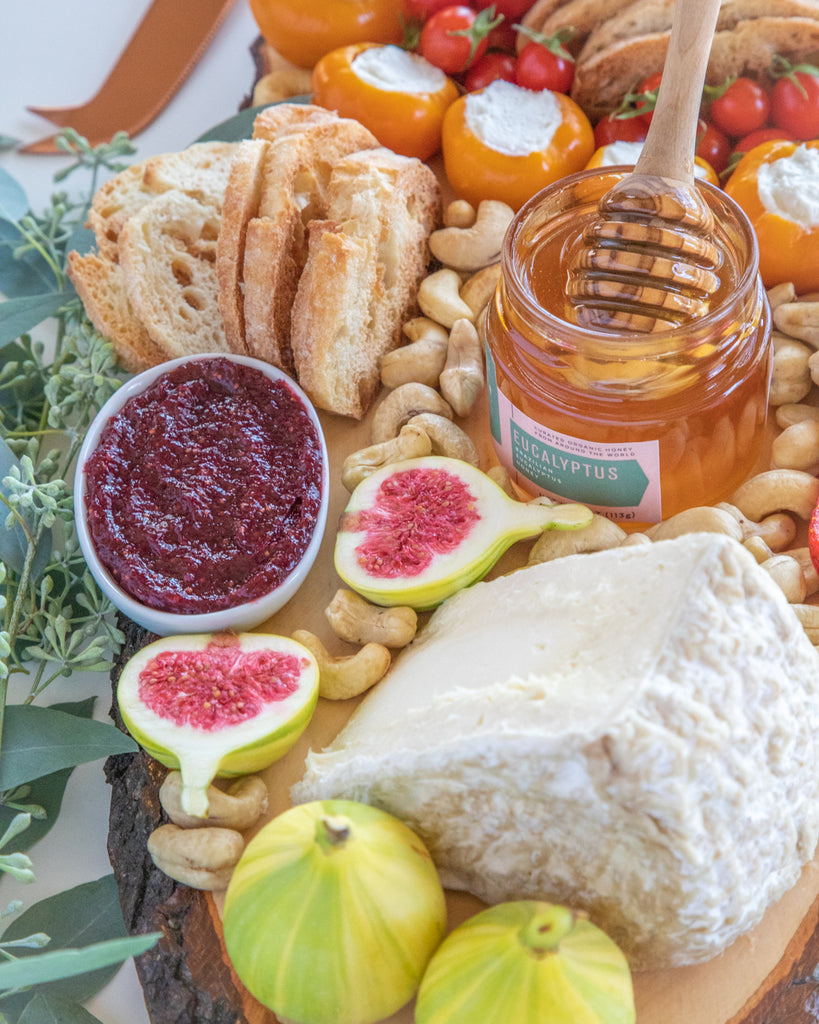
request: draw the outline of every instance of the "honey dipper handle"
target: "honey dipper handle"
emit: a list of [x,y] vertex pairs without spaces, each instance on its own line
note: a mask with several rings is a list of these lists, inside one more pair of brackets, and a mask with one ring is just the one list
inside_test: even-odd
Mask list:
[[644,145],[635,168],[636,173],[670,178],[680,181],[693,182],[697,128],[704,80],[721,0],[676,0],[669,46],[654,113]]

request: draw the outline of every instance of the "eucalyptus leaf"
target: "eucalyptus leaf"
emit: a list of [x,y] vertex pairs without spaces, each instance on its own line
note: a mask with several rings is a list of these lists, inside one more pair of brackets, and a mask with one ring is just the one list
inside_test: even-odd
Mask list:
[[[52,828],[58,816],[67,782],[72,772],[71,767],[45,775],[31,782],[24,797],[20,802],[37,805],[45,810],[45,818],[33,820],[27,829],[4,847],[6,852],[15,852],[28,850]],[[92,697],[81,701],[67,702],[53,705],[54,709],[63,711],[81,718],[90,719],[96,699]],[[17,813],[15,809],[7,806],[0,805],[0,833],[5,829]]]
[[0,790],[7,790],[39,778],[58,770],[97,760],[115,754],[135,752],[138,748],[134,741],[112,724],[94,720],[86,720],[54,708],[45,708],[31,705],[10,705],[6,708],[0,764]]
[[162,933],[149,933],[144,935],[98,943],[79,949],[68,949],[40,953],[35,957],[23,957],[0,964],[0,993],[77,976],[122,962],[131,957],[139,955],[152,947],[160,937]]
[[17,1024],[101,1024],[100,1020],[77,1002],[41,993],[37,993],[34,997],[29,1000],[17,1020]]
[[0,217],[13,222],[23,217],[31,208],[25,191],[15,178],[0,167]]
[[19,229],[16,225],[0,219],[0,293],[8,299],[47,292],[54,289],[54,274],[45,258],[39,253],[31,250],[21,254],[16,252],[23,239]]
[[93,231],[85,226],[84,219],[81,219],[74,227],[71,234],[66,241],[65,250],[66,254],[74,250],[83,255],[96,246],[96,237]]
[[[81,884],[37,903],[22,913],[3,933],[2,941],[13,940],[33,932],[44,932],[52,938],[45,951],[49,954],[63,950],[73,950],[103,943],[127,940],[128,936],[124,925],[114,876],[110,874],[91,882]],[[57,976],[41,992],[82,1003],[106,985],[116,972],[120,960],[134,954],[126,953],[123,957],[111,959],[104,963],[89,966],[86,973]],[[20,959],[41,959],[46,953],[34,950],[18,950]],[[18,997],[5,997],[0,1006],[4,1007]]]
[[14,340],[46,319],[54,315],[68,302],[76,297],[75,291],[59,291],[8,299],[0,305],[0,345]]
[[[6,514],[0,514],[0,559],[4,563],[19,575],[23,570],[24,562],[28,548],[28,541],[25,530],[19,521],[15,521],[9,528],[5,526]],[[41,537],[31,570],[32,579],[36,581],[48,562],[52,547],[52,533],[46,530]],[[0,437],[0,495],[6,494],[2,482],[13,466],[21,465],[7,443]],[[7,511],[5,505],[0,505],[0,513]]]
[[[259,112],[267,107],[276,104],[265,104],[244,109],[237,114],[213,127],[194,141],[199,142],[220,141],[229,142],[237,142],[251,137],[254,119]],[[304,104],[312,102],[312,97],[307,95],[302,95],[289,98],[286,102]]]

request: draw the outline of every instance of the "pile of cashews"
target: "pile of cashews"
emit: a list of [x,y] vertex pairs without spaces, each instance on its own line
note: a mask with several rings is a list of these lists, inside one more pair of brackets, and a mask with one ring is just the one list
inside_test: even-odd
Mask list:
[[[386,393],[372,415],[371,444],[347,457],[340,472],[343,484],[349,491],[377,469],[402,460],[439,453],[479,465],[478,449],[456,419],[469,415],[486,382],[482,349],[476,326],[499,280],[502,240],[514,213],[504,202],[484,201],[476,208],[458,199],[445,209],[444,226],[430,235],[430,250],[441,266],[422,281],[417,299],[422,315],[409,320],[402,329],[408,343],[383,357],[381,372]],[[794,547],[798,520],[808,521],[819,495],[819,295],[797,296],[791,284],[781,284],[767,291],[774,323],[771,403],[780,432],[772,443],[771,468],[752,476],[723,504],[688,509],[640,533],[630,533],[600,514],[579,531],[545,531],[529,550],[528,565],[569,555],[649,542],[693,532],[725,533],[744,545],[781,588],[814,646],[819,646],[819,606],[807,602],[819,589],[819,577],[806,547]],[[326,611],[327,622],[338,639],[363,646],[353,655],[333,656],[316,635],[300,629],[292,636],[311,650],[319,662],[322,697],[345,700],[365,692],[382,678],[390,667],[391,651],[409,644],[417,630],[417,616],[410,607],[381,609],[349,590],[338,590]],[[496,465],[485,470],[508,494],[515,496],[504,470]]]

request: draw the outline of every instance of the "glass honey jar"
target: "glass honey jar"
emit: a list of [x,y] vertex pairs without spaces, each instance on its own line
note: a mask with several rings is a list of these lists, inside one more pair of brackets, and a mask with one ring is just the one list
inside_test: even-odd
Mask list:
[[580,326],[572,317],[565,295],[570,254],[585,224],[597,215],[598,199],[629,169],[621,167],[579,172],[542,191],[519,210],[504,239],[501,279],[484,319],[491,436],[499,459],[522,495],[581,501],[629,530],[642,528],[690,507],[724,501],[752,471],[764,443],[772,362],[770,311],[758,271],[758,249],[753,229],[741,209],[717,187],[699,183],[717,222],[712,240],[720,249],[719,290],[711,297],[707,312],[676,327],[645,333],[607,332]]

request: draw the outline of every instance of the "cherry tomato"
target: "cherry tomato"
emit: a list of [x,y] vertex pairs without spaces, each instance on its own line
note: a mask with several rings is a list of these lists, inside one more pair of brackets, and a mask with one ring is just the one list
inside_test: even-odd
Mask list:
[[819,260],[815,257],[819,249],[819,224],[812,224],[780,214],[768,208],[760,195],[758,180],[762,168],[783,159],[800,159],[797,150],[819,150],[819,139],[804,142],[777,140],[765,142],[755,147],[742,157],[724,187],[725,192],[741,206],[753,225],[759,244],[759,264],[760,274],[766,287],[785,282],[792,282],[798,294],[819,290]]
[[[315,103],[336,111],[342,116],[357,120],[370,130],[383,145],[399,153],[426,160],[440,149],[443,118],[448,107],[459,95],[457,85],[438,69],[431,68],[422,56],[378,44],[360,43],[330,51],[316,65],[311,76]],[[403,61],[419,62],[441,79],[440,86],[432,91],[417,92],[380,88],[359,77],[355,68],[356,58],[365,52],[374,49],[385,51],[392,48]]]
[[251,11],[266,41],[285,59],[298,66],[310,68],[326,53],[340,46],[361,41],[401,43],[403,35],[399,6],[392,0],[279,0],[249,0]]
[[727,135],[735,138],[742,137],[763,127],[768,119],[770,108],[770,100],[767,93],[758,83],[747,77],[738,77],[717,87],[706,87],[705,96],[711,100],[709,110],[710,120]]
[[807,64],[792,66],[779,57],[779,64],[774,73],[781,75],[775,83],[771,93],[771,116],[774,124],[802,141],[819,137],[819,68]]
[[444,8],[452,5],[452,0],[403,0],[403,6],[404,14],[407,19],[415,20],[423,24],[431,15]]
[[488,45],[487,36],[497,22],[491,8],[477,13],[469,7],[462,5],[453,5],[442,9],[431,16],[421,30],[420,51],[425,58],[448,74],[457,74],[465,71],[486,52]]
[[534,0],[473,0],[472,5],[479,10],[494,7],[496,14],[502,15],[506,20],[511,21],[515,20],[523,16],[533,6]]
[[595,146],[599,148],[616,141],[643,141],[647,133],[647,126],[643,118],[638,116],[618,117],[616,111],[599,120],[594,129]]
[[[594,150],[593,131],[586,115],[576,103],[564,94],[546,91],[536,94],[509,83],[496,81],[482,91],[464,94],[450,106],[445,116],[442,137],[442,148],[447,178],[456,194],[476,206],[484,199],[498,199],[517,209],[538,191],[558,179],[583,168]],[[508,125],[510,137],[515,135],[515,111],[525,128],[531,115],[527,106],[532,102],[550,103],[549,96],[553,100],[558,121],[552,137],[540,148],[517,155],[502,151],[475,133],[466,119],[469,106],[476,103],[486,104],[492,115],[481,119],[491,123]]]
[[517,31],[512,20],[505,18],[490,31],[487,39],[489,50],[495,49],[514,54],[516,51]]
[[564,49],[563,44],[574,33],[571,29],[566,33],[562,31],[550,37],[527,29],[520,29],[530,39],[519,52],[517,79],[519,85],[534,90],[547,89],[568,94],[574,81],[575,62],[572,56]]
[[484,88],[494,80],[516,81],[516,59],[512,55],[495,51],[491,51],[486,53],[474,63],[467,73],[464,82],[466,90],[470,92]]
[[635,109],[639,111],[646,125],[650,124],[652,119],[662,75],[662,71],[657,71],[644,78],[639,84],[635,93],[632,97]]
[[750,133],[735,143],[733,152],[745,154],[755,147],[765,142],[777,140],[791,141],[795,141],[793,137],[781,129],[774,127],[765,127]]
[[729,138],[718,128],[714,124],[700,120],[697,138],[696,154],[714,168],[719,175],[724,170],[728,163],[732,147]]

